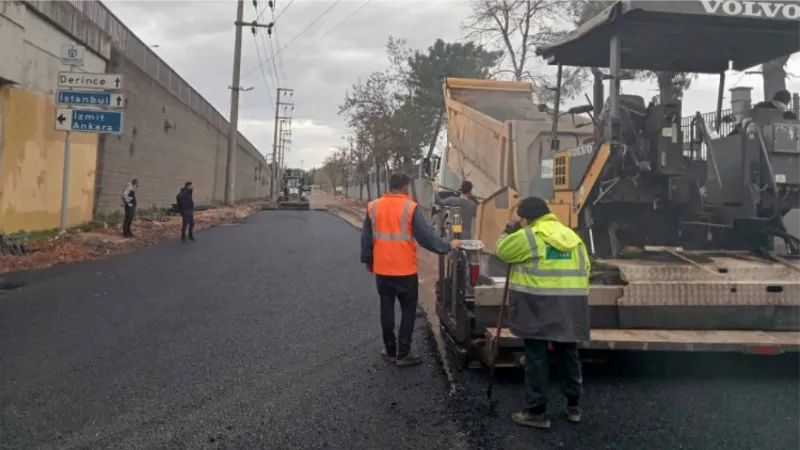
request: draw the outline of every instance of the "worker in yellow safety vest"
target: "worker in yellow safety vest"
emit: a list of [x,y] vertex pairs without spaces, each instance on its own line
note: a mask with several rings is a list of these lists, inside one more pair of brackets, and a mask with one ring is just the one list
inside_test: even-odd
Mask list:
[[510,265],[508,321],[511,332],[524,340],[525,370],[525,410],[512,414],[512,418],[517,424],[539,428],[550,428],[550,421],[546,415],[547,405],[546,391],[549,371],[549,343],[552,347],[567,402],[566,416],[570,422],[577,423],[582,419],[579,401],[582,385],[582,376],[577,343],[589,340],[590,331],[588,297],[590,262],[585,245],[577,234],[558,220],[541,198],[529,197],[523,200],[517,209],[515,219],[510,222],[497,241],[496,258]]

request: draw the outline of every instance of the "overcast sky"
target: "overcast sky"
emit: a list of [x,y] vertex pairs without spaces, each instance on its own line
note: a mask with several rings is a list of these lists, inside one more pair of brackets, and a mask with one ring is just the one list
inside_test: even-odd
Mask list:
[[[425,49],[439,37],[447,41],[462,40],[461,24],[470,12],[470,1],[398,0],[345,0],[341,1],[295,0],[277,0],[275,12],[281,15],[276,24],[277,41],[284,49],[276,60],[280,87],[294,88],[293,143],[286,160],[290,166],[307,168],[318,165],[347,132],[347,127],[336,111],[349,87],[360,78],[388,66],[385,47],[388,36],[406,39],[410,48]],[[158,45],[153,50],[227,118],[229,110],[229,86],[231,82],[236,1],[130,1],[106,0],[107,6],[147,45]],[[263,153],[271,152],[274,120],[275,82],[272,64],[264,65],[265,77],[258,66],[265,58],[264,40],[258,35],[258,46],[248,26],[243,32],[242,87],[254,86],[254,90],[241,93],[239,130]],[[705,76],[695,82],[684,100],[684,112],[688,114],[697,110],[707,112],[715,109],[717,78]],[[761,77],[732,72],[728,76],[728,89],[735,84],[754,87],[753,96],[756,101],[762,98]],[[627,93],[638,94],[648,99],[656,94],[655,85],[629,82],[622,89]],[[245,1],[244,21],[255,20],[257,14],[251,1]],[[790,61],[790,70],[800,76],[800,58],[796,56]],[[789,81],[790,92],[800,92],[800,77]],[[268,9],[260,22],[269,22],[272,16]],[[258,1],[259,12],[266,6],[266,0]],[[306,30],[309,25],[329,8],[328,12]]]

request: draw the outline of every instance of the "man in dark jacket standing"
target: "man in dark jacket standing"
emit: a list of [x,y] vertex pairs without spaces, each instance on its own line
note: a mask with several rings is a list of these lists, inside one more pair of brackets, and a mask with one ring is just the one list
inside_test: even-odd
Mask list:
[[136,190],[138,187],[138,179],[133,179],[125,188],[122,194],[122,198],[124,209],[124,218],[122,228],[122,232],[123,236],[129,238],[134,237],[131,228],[135,213],[137,203],[136,194]]
[[187,239],[187,228],[188,230],[188,239],[191,241],[196,241],[193,234],[194,226],[194,211],[195,207],[193,199],[193,184],[191,181],[187,181],[177,196],[177,203],[178,209],[182,217],[181,232],[181,240],[186,243]]
[[520,203],[517,212],[520,219],[510,222],[497,241],[496,257],[510,266],[508,324],[511,332],[524,340],[525,368],[525,410],[512,414],[512,419],[519,424],[539,428],[550,428],[550,420],[546,417],[549,367],[548,343],[552,344],[567,404],[566,417],[571,422],[576,423],[581,421],[579,402],[582,386],[582,376],[577,343],[590,340],[589,308],[588,300],[590,265],[589,255],[581,238],[552,214],[544,200],[529,196]]
[[460,195],[456,197],[441,198],[442,191],[435,196],[434,200],[437,205],[455,207],[459,207],[461,211],[462,221],[462,230],[460,237],[467,240],[473,238],[473,224],[475,220],[478,205],[478,201],[472,194],[472,190],[473,186],[471,182],[464,180],[459,191]]

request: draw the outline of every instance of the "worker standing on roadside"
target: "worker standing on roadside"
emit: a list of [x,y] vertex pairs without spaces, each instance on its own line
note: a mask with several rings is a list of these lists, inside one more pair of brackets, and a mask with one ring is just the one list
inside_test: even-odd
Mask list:
[[[459,239],[449,243],[436,236],[431,225],[426,221],[421,210],[409,196],[410,177],[402,173],[392,174],[389,181],[389,192],[368,204],[366,216],[363,223],[361,242],[361,262],[367,265],[367,270],[375,274],[380,303],[381,324],[385,348],[382,353],[385,360],[396,363],[399,367],[420,364],[421,358],[412,354],[411,346],[418,301],[418,276],[417,243],[427,250],[440,254],[446,254],[459,245]],[[401,321],[397,338],[394,331],[395,319],[394,310],[395,298],[399,301],[401,312]]]
[[122,227],[122,231],[123,237],[130,238],[134,237],[131,229],[135,214],[137,204],[136,193],[139,184],[137,179],[134,178],[124,189],[122,194],[122,198],[124,209],[124,217]]
[[182,220],[181,223],[181,241],[185,243],[187,240],[187,229],[188,231],[188,239],[193,242],[196,240],[193,233],[195,224],[194,217],[195,205],[193,199],[193,184],[191,181],[187,181],[176,197],[178,211],[180,212]]
[[525,410],[512,414],[512,420],[522,425],[545,429],[550,427],[550,421],[546,415],[549,366],[548,344],[552,343],[552,347],[567,404],[566,415],[570,422],[577,423],[581,421],[580,399],[582,384],[581,368],[578,351],[578,342],[590,340],[588,297],[590,262],[584,243],[575,232],[560,222],[541,198],[528,197],[521,202],[517,210],[517,219],[510,222],[496,244],[496,258],[510,265],[508,323],[511,332],[524,340],[525,370]]
[[462,221],[462,229],[461,238],[467,240],[472,239],[472,235],[473,225],[477,210],[478,200],[472,194],[472,190],[473,186],[471,182],[464,180],[459,191],[461,195],[442,199],[439,194],[435,196],[435,203],[438,205],[454,207],[459,207],[461,211]]

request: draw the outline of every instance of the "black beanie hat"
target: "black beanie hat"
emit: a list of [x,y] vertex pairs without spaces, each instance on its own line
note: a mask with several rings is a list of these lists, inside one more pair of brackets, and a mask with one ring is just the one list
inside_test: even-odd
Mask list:
[[526,219],[529,221],[533,221],[551,212],[550,211],[546,203],[543,199],[536,197],[527,197],[520,202],[518,210],[518,215],[522,218]]
[[789,90],[782,89],[775,93],[773,97],[773,100],[782,102],[783,103],[787,105],[792,102],[791,101],[791,94],[787,91]]

